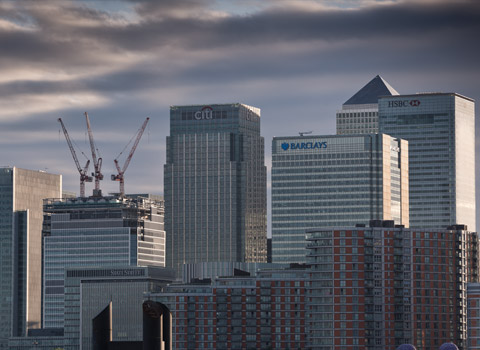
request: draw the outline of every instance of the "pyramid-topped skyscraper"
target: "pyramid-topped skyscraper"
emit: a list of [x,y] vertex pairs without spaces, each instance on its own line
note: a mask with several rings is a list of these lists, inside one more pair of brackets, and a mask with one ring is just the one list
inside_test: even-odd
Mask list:
[[389,83],[384,80],[381,76],[377,75],[342,105],[342,109],[336,113],[337,134],[363,134],[378,133],[378,98],[381,96],[394,96],[399,94]]

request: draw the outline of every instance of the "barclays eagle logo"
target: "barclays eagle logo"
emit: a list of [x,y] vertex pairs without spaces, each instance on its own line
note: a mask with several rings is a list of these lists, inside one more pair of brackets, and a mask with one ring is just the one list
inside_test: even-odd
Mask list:
[[282,143],[282,145],[281,146],[284,151],[285,151],[289,149],[289,144],[287,143]]

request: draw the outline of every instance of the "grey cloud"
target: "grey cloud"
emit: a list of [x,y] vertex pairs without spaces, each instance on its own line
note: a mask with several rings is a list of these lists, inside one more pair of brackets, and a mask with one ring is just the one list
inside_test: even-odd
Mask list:
[[[471,1],[452,4],[444,3],[435,4],[408,3],[385,6],[378,6],[349,11],[337,10],[307,12],[298,10],[267,10],[247,16],[232,16],[220,18],[203,18],[195,17],[195,12],[204,5],[204,1],[195,1],[189,10],[191,15],[186,18],[146,16],[166,8],[149,2],[141,3],[137,8],[142,19],[136,23],[109,23],[107,13],[82,7],[66,6],[67,18],[87,18],[95,22],[95,26],[65,23],[65,18],[56,18],[50,14],[42,12],[42,6],[26,7],[39,31],[16,33],[6,32],[0,33],[0,47],[7,47],[3,60],[7,57],[31,60],[45,60],[49,58],[56,63],[66,59],[81,65],[83,57],[92,64],[95,60],[94,51],[125,52],[152,52],[158,49],[171,47],[193,50],[212,49],[245,46],[267,47],[273,43],[286,43],[293,44],[297,41],[326,41],[388,39],[394,46],[396,39],[400,42],[414,41],[424,37],[444,36],[446,40],[462,41],[473,38],[480,30],[480,3]],[[176,8],[181,8],[191,2],[183,1]],[[167,6],[171,1],[161,3]],[[147,10],[155,5],[155,10]]]
[[480,28],[480,4],[476,2],[462,2],[454,4],[409,3],[385,6],[378,6],[349,11],[341,10],[317,11],[309,12],[297,10],[267,10],[248,16],[233,16],[222,18],[169,18],[158,20],[149,18],[139,23],[126,26],[122,28],[107,27],[98,37],[104,40],[115,43],[126,49],[151,49],[153,45],[173,44],[195,49],[243,45],[247,44],[254,45],[276,42],[285,42],[317,40],[339,40],[355,38],[363,39],[368,38],[399,38],[414,40],[416,36],[442,31],[453,30],[453,33],[462,33],[462,36],[473,37]]

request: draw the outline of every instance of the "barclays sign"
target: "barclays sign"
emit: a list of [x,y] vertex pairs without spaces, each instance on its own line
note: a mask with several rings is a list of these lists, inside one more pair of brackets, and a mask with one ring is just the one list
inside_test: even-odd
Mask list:
[[327,143],[326,141],[324,142],[305,142],[291,143],[283,142],[281,146],[284,151],[291,150],[299,150],[318,149],[327,148]]

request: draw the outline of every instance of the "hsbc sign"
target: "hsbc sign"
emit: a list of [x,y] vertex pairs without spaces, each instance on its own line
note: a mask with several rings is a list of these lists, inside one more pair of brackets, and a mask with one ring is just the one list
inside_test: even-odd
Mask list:
[[407,107],[411,106],[412,107],[416,107],[420,106],[421,102],[422,101],[416,100],[395,100],[393,101],[388,101],[388,106],[389,108],[402,107]]

